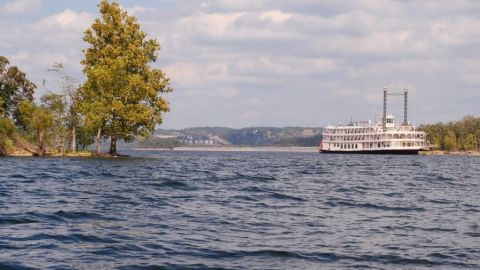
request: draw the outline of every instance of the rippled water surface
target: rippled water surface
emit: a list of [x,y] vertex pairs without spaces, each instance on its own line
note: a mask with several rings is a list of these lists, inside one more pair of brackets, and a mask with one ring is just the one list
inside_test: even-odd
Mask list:
[[130,152],[136,158],[106,159],[0,158],[0,269],[349,269],[480,269],[480,157],[418,156],[356,156],[304,153]]

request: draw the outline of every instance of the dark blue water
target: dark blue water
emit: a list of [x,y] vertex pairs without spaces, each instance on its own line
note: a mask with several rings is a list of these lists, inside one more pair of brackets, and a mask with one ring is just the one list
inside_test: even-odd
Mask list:
[[418,156],[356,156],[307,153],[219,153],[185,152],[131,152],[139,158],[113,159],[0,158],[0,269],[388,269],[480,269],[480,157]]

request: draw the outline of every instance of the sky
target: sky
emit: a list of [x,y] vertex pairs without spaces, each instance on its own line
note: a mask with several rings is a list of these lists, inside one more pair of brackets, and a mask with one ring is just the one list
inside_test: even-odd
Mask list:
[[[347,0],[152,0],[139,1],[119,0],[120,5],[139,20],[143,31],[160,42],[162,47],[159,60],[151,65],[166,71],[174,91],[164,96],[170,103],[171,111],[164,116],[163,128],[179,128],[205,126],[223,126],[237,128],[255,126],[302,126],[317,127],[349,121],[374,119],[382,114],[382,89],[385,84],[391,92],[401,92],[404,87],[409,87],[409,120],[417,124],[457,120],[466,115],[480,116],[480,1],[473,0],[439,1]],[[74,77],[79,84],[85,80],[80,62],[87,44],[83,42],[83,33],[98,15],[97,0],[0,0],[0,55],[6,56],[13,65],[19,66],[38,87],[37,97],[48,91],[59,92],[57,74],[47,70],[56,62],[63,62],[67,73]],[[389,95],[389,111],[399,121],[403,120],[402,98]]]

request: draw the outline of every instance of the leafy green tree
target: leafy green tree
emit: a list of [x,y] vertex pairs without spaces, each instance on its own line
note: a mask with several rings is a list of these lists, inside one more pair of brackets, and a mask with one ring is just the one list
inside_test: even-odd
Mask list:
[[12,138],[14,131],[15,133],[15,127],[11,120],[0,116],[0,156],[5,156],[7,153],[7,146],[11,144],[11,136]]
[[[81,125],[77,127],[77,141],[78,149],[84,150],[89,146],[95,143],[95,139],[94,132],[86,126],[85,125]],[[96,152],[99,153],[99,151]]]
[[109,154],[117,155],[116,140],[133,141],[136,135],[146,137],[152,133],[156,125],[162,123],[162,113],[169,111],[169,104],[159,94],[173,91],[169,86],[169,80],[163,72],[150,66],[158,57],[157,53],[160,48],[158,41],[154,39],[147,39],[147,35],[141,30],[136,18],[128,15],[125,11],[122,11],[118,3],[102,0],[99,5],[101,15],[85,33],[84,39],[90,46],[84,51],[85,57],[82,62],[87,80],[79,92],[80,108],[85,117],[86,124],[96,128],[97,134],[96,138],[98,151],[100,137],[109,137],[111,141]]
[[449,130],[447,133],[447,134],[444,139],[444,145],[445,149],[449,151],[453,151],[457,149],[457,138],[455,133],[453,130]]
[[27,134],[30,134],[30,139],[36,141],[37,141],[39,153],[43,156],[46,155],[47,147],[48,132],[52,125],[53,121],[53,117],[49,110],[43,106],[38,106],[32,102],[28,101],[25,101],[20,104],[18,111],[19,122],[21,123]]
[[468,133],[464,141],[464,149],[467,150],[472,150],[476,148],[476,142],[475,135],[471,133]]
[[[83,116],[84,116],[84,122],[82,130],[83,132],[87,132],[94,135],[95,139],[96,150],[96,154],[99,155],[101,154],[101,142],[103,137],[106,137],[106,135],[102,136],[102,132],[105,132],[107,125],[107,120],[109,116],[108,106],[98,100],[96,101],[89,97],[87,99],[85,93],[80,93],[84,95],[83,96],[79,105]],[[82,134],[83,138],[88,138],[87,134]]]
[[36,88],[35,84],[26,79],[26,74],[21,71],[18,67],[14,66],[9,66],[10,63],[7,58],[0,56],[0,94],[1,106],[0,111],[4,117],[14,117],[15,119],[14,113],[18,108],[21,102],[26,101],[33,101],[33,95]]
[[55,62],[52,67],[49,71],[56,72],[60,77],[60,82],[63,92],[62,94],[64,97],[66,109],[65,123],[66,127],[70,130],[70,148],[73,152],[77,150],[77,129],[81,126],[82,119],[79,114],[78,101],[79,100],[78,93],[78,88],[76,85],[76,80],[71,76],[66,73],[63,63]]
[[16,115],[17,120],[16,125],[27,135],[33,140],[33,136],[31,132],[31,126],[32,128],[31,121],[32,119],[36,109],[36,104],[32,101],[25,101],[21,102],[18,108],[15,113]]
[[52,122],[50,127],[48,131],[53,145],[58,151],[63,153],[66,147],[65,146],[69,136],[67,126],[68,116],[66,111],[67,103],[65,96],[61,94],[47,93],[41,97],[42,108],[44,108],[48,111],[52,118]]

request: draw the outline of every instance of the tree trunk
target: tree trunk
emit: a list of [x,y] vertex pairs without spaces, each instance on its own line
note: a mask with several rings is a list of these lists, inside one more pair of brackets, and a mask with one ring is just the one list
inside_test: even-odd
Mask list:
[[45,156],[46,155],[45,144],[46,131],[44,130],[40,130],[39,133],[39,151],[41,156]]
[[101,128],[98,128],[96,139],[96,155],[100,155],[101,153],[100,154],[101,150],[100,148],[101,134]]
[[117,156],[118,155],[117,150],[117,137],[114,135],[111,136],[111,141],[110,150],[109,154],[113,156]]
[[76,134],[76,127],[74,126],[72,127],[71,136],[72,136],[71,147],[72,152],[73,152],[77,151]]
[[0,156],[6,156],[7,154],[6,150],[2,142],[0,142]]

